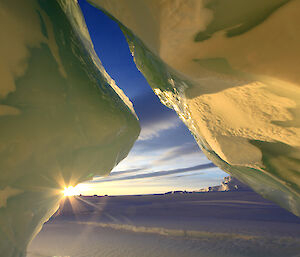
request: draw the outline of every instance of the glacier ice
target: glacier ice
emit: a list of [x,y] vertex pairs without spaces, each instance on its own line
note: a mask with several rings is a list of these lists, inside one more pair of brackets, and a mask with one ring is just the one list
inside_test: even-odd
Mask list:
[[107,174],[121,160],[126,156],[138,136],[140,128],[131,103],[104,70],[94,51],[78,5],[76,1],[20,0],[0,0],[0,23],[2,34],[0,45],[0,72],[1,76],[0,97],[0,168],[0,257],[18,257],[25,256],[26,246],[40,229],[42,224],[55,212],[65,186],[73,185],[92,178],[94,174]]
[[[298,14],[300,1],[276,0],[271,1],[249,0],[244,1],[194,0],[89,0],[92,4],[101,9],[118,22],[125,35],[137,65],[163,103],[174,109],[189,128],[205,154],[220,167],[260,193],[300,216],[300,114],[299,66],[300,18]],[[0,168],[0,255],[8,257],[24,257],[27,244],[56,209],[64,186],[73,185],[90,178],[95,174],[106,174],[126,155],[137,137],[140,129],[131,103],[105,71],[95,53],[86,27],[76,0],[0,0],[0,23],[2,34],[0,45],[0,72],[1,76],[0,97]]]
[[224,1],[214,0],[205,1],[199,0],[156,0],[131,0],[127,1],[109,0],[88,0],[95,6],[102,10],[118,22],[126,37],[136,64],[162,102],[175,110],[188,127],[205,154],[217,165],[254,189],[265,197],[274,201],[299,216],[300,210],[300,77],[299,69],[300,59],[299,42],[300,18],[297,11],[300,7],[300,1],[277,0],[269,1],[249,0],[245,1],[233,0]]

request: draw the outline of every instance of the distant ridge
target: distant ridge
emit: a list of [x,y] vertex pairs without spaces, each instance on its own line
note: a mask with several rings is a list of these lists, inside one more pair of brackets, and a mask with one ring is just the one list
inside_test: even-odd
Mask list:
[[195,192],[207,192],[226,191],[252,191],[252,189],[235,178],[231,176],[226,176],[228,177],[224,177],[224,181],[220,185],[204,188],[197,191]]
[[196,193],[209,192],[213,192],[240,191],[253,191],[252,189],[235,178],[231,176],[226,176],[221,184],[222,185],[212,186],[204,188],[194,191],[180,191],[182,190],[175,191],[171,191],[164,193],[165,195],[172,194],[187,194]]

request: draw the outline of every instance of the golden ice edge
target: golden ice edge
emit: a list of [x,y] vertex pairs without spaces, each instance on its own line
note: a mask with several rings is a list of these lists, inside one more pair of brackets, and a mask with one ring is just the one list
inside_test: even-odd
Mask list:
[[258,1],[201,1],[197,0],[185,1],[160,0],[148,1],[88,0],[95,6],[102,10],[118,23],[126,37],[136,64],[163,103],[176,111],[193,135],[207,157],[224,170],[249,185],[257,192],[299,216],[300,210],[300,89],[299,64],[300,60],[299,41],[300,18],[297,11],[300,7],[300,1],[279,0],[266,2]]

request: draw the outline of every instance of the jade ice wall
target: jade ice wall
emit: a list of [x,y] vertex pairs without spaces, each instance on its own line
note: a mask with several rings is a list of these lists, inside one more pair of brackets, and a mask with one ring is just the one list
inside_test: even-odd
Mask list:
[[0,257],[16,257],[25,256],[27,244],[40,229],[43,223],[54,213],[61,198],[64,187],[90,179],[96,174],[107,174],[121,160],[126,156],[137,137],[140,130],[136,116],[129,100],[106,73],[94,52],[80,9],[75,1],[0,0],[0,23],[1,29],[0,52],[0,72],[1,76],[0,93]]

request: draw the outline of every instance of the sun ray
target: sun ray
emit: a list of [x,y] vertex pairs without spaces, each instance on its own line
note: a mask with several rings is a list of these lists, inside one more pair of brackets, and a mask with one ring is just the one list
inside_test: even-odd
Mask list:
[[65,187],[63,191],[64,196],[73,196],[80,195],[80,193],[77,187],[75,186],[76,187],[70,186],[66,187]]

